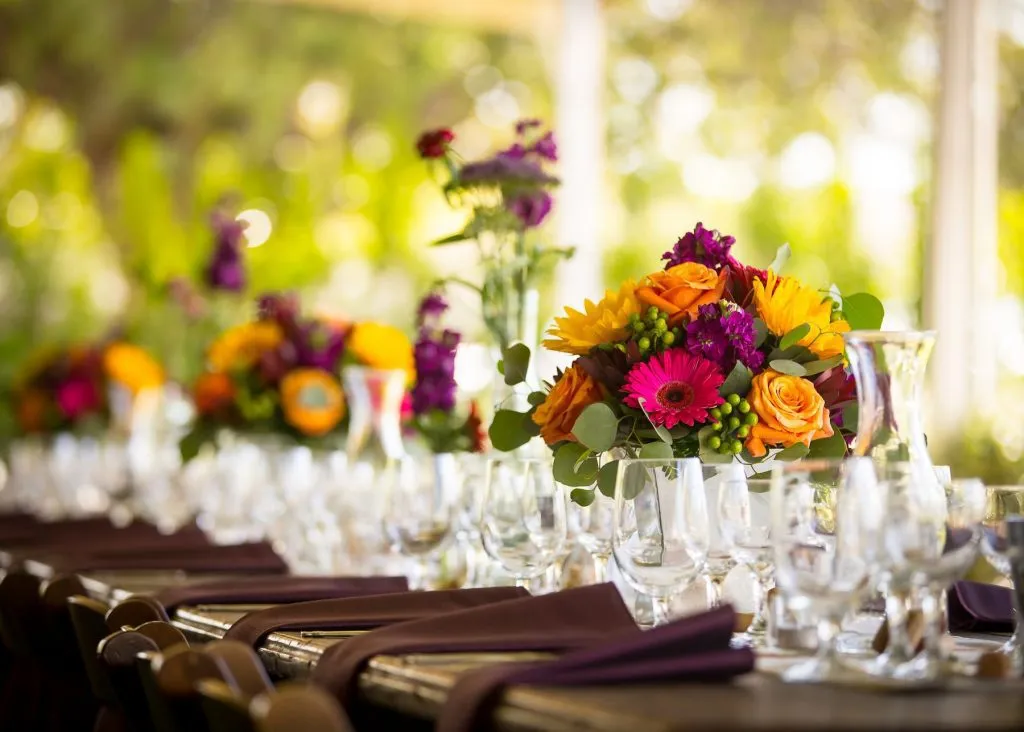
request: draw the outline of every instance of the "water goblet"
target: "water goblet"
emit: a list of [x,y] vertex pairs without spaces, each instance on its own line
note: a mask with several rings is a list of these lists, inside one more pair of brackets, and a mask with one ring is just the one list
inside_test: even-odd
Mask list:
[[669,622],[671,598],[688,587],[700,576],[706,560],[708,548],[708,514],[700,464],[697,459],[623,459],[619,461],[615,490],[613,552],[618,569],[628,584],[639,593],[650,596],[655,626]]
[[774,546],[776,584],[794,611],[807,611],[817,619],[818,653],[815,659],[790,667],[783,675],[784,680],[792,682],[821,682],[843,677],[849,672],[839,661],[836,640],[843,616],[869,587],[870,565],[880,513],[880,500],[869,492],[877,489],[871,461],[865,457],[846,460],[815,460],[778,464],[773,471],[771,495],[772,505],[772,542]]
[[567,540],[567,497],[563,486],[554,480],[551,459],[499,458],[488,460],[480,522],[481,537],[486,552],[514,577],[518,586],[525,587],[528,582],[544,574],[558,559]]
[[716,514],[723,541],[733,559],[748,568],[754,577],[754,615],[746,631],[736,639],[752,646],[763,646],[767,629],[767,594],[772,584],[774,565],[774,554],[771,541],[770,480],[759,478],[748,479],[737,472],[732,472],[724,477],[720,485]]
[[738,469],[739,475],[743,475],[742,467],[730,465],[728,466],[704,465],[703,474],[708,506],[717,509],[709,511],[709,550],[704,572],[707,579],[708,591],[708,606],[712,608],[720,606],[723,602],[723,594],[724,582],[731,571],[737,565],[722,534],[717,515],[718,500],[721,481],[731,475]]
[[[1024,485],[1014,486],[986,486],[986,502],[981,545],[981,553],[996,570],[1005,577],[1013,580],[1013,564],[1015,547],[1010,532],[1010,522],[1024,519]],[[1000,653],[1009,657],[1013,671],[1019,676],[1024,670],[1024,664],[1021,657],[1021,642],[1024,632],[1021,613],[1015,609],[1015,629],[1011,638],[999,649]],[[1014,586],[1015,593],[1019,593],[1021,588]]]
[[612,536],[614,528],[614,500],[603,495],[596,490],[593,502],[586,506],[573,504],[571,515],[577,541],[591,556],[593,561],[595,583],[607,582],[609,565],[612,554]]

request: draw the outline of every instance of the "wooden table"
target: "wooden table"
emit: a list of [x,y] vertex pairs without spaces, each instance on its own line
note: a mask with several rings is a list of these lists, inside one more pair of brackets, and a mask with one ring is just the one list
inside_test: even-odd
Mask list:
[[[862,730],[1019,730],[1024,728],[1024,683],[989,681],[960,678],[945,688],[913,691],[826,685],[791,685],[780,682],[775,672],[793,659],[766,655],[759,659],[759,670],[730,684],[708,685],[675,683],[574,689],[510,688],[495,711],[494,728],[515,732],[526,731],[599,730],[605,732],[666,732],[680,730]],[[545,657],[541,654],[490,653],[486,654],[440,654],[376,657],[359,680],[360,694],[370,703],[419,719],[434,719],[458,674],[498,662]],[[258,650],[270,673],[277,678],[303,679],[330,645],[344,641],[345,633],[281,632],[271,634]],[[235,620],[258,606],[210,605],[180,608],[172,622],[197,643],[220,638]],[[85,578],[91,593],[112,600],[131,592],[153,591],[171,578],[147,573],[115,573]],[[991,647],[994,642],[973,642],[975,648]]]

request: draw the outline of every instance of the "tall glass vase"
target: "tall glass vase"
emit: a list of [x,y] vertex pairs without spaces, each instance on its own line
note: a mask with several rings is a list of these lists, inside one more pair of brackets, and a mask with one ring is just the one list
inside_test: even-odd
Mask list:
[[370,479],[387,465],[389,460],[400,458],[405,455],[401,427],[401,412],[408,376],[405,371],[377,369],[359,366],[347,366],[342,371],[342,380],[349,411],[348,434],[346,440],[346,452],[350,469],[356,472],[371,470]]
[[[845,335],[847,353],[856,380],[858,400],[858,425],[853,450],[855,455],[872,457],[884,473],[887,465],[908,464],[916,494],[923,497],[939,511],[945,511],[945,494],[930,457],[925,433],[922,406],[926,369],[937,335],[930,331],[917,332],[854,331]],[[889,643],[873,669],[881,675],[899,675],[899,669],[917,654],[906,629],[912,588],[910,572],[886,572],[881,589],[884,595],[886,617],[889,628]]]

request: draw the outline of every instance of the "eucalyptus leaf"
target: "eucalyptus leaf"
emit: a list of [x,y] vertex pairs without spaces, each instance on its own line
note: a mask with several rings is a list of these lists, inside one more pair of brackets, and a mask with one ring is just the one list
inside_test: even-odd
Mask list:
[[775,454],[774,459],[782,461],[793,461],[801,459],[807,456],[810,450],[807,446],[802,443],[797,443],[784,449]]
[[806,375],[814,375],[822,373],[842,363],[843,359],[842,353],[826,359],[817,360],[802,364]]
[[643,445],[638,454],[640,459],[672,460],[673,456],[673,451],[671,445],[661,442],[651,442]]
[[514,410],[498,409],[488,431],[491,442],[495,449],[506,452],[514,450],[526,444],[532,436],[525,427],[524,422],[525,414]]
[[786,359],[775,359],[769,362],[770,368],[781,373],[799,377],[806,375],[806,369],[800,364],[794,361]]
[[881,302],[874,296],[868,293],[855,293],[842,297],[842,310],[844,318],[853,330],[877,330],[881,327],[884,317],[884,308]]
[[768,268],[777,274],[779,274],[789,260],[791,253],[791,248],[788,243],[784,243],[777,250],[774,258]]
[[547,397],[546,393],[539,391],[534,391],[527,396],[527,400],[530,405],[535,407],[543,404]]
[[811,327],[809,323],[804,323],[793,328],[782,337],[779,342],[779,348],[784,350],[796,345],[811,332]]
[[540,426],[532,418],[535,409],[532,409],[523,415],[521,426],[524,432],[532,438],[540,435]]
[[735,393],[745,397],[749,391],[753,376],[751,371],[746,365],[741,362],[737,361],[733,368],[719,389],[719,393],[724,396],[730,394]]
[[553,462],[552,470],[555,481],[571,487],[579,487],[592,486],[597,477],[598,469],[598,462],[587,449],[578,443],[567,442],[556,450]]
[[587,406],[580,414],[572,428],[572,434],[585,446],[598,453],[607,451],[614,445],[617,434],[618,420],[611,407],[601,401]]
[[522,383],[526,377],[531,355],[529,347],[521,343],[516,343],[506,348],[503,354],[504,369],[502,371],[506,385],[513,386]]
[[620,466],[617,482],[621,482],[622,495],[625,500],[632,500],[642,492],[646,486],[648,475],[647,469],[641,463],[627,463]]
[[843,424],[846,429],[852,430],[856,430],[859,420],[859,405],[856,403],[851,403],[844,407],[842,412]]
[[769,333],[767,326],[761,318],[754,318],[753,323],[756,335],[755,342],[755,347],[759,348],[763,345],[767,338]]
[[671,445],[673,440],[669,431],[664,426],[656,425],[654,423],[646,409],[644,398],[638,399],[638,403],[649,423],[650,422],[655,433],[661,440],[667,444]]
[[615,490],[619,467],[619,460],[612,460],[601,466],[598,472],[597,482],[597,486],[601,493],[610,498],[614,498],[615,494]]
[[590,506],[594,501],[596,497],[594,489],[576,488],[570,492],[570,497],[571,501],[583,507]]
[[808,457],[821,459],[830,458],[840,458],[846,455],[847,451],[846,441],[837,430],[832,436],[815,440],[812,442],[808,452]]
[[181,438],[178,445],[181,458],[184,464],[196,457],[202,449],[204,445],[213,443],[215,436],[215,430],[206,424],[200,423],[195,425],[192,429]]

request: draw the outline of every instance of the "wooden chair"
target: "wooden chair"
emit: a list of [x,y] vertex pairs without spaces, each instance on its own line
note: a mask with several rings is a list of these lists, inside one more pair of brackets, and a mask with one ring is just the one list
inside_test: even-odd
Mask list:
[[124,628],[135,628],[147,622],[154,621],[160,621],[169,622],[169,618],[164,608],[159,602],[152,598],[144,596],[132,596],[112,607],[106,617],[107,626],[110,632],[120,631]]
[[260,695],[251,702],[250,711],[257,724],[257,732],[295,732],[299,730],[314,732],[352,732],[353,728],[336,699],[320,688],[309,684],[281,685],[276,693]]
[[158,646],[151,638],[135,631],[118,631],[101,640],[97,650],[100,665],[110,683],[115,704],[133,732],[152,732],[154,728],[151,719],[150,707],[144,684],[140,675],[138,656],[148,653],[155,654],[159,652]]
[[217,640],[204,645],[201,651],[219,660],[246,704],[259,694],[272,692],[274,687],[268,676],[263,664],[254,650],[248,644],[230,640]]
[[152,639],[157,645],[160,651],[164,652],[178,645],[189,646],[188,640],[180,630],[166,621],[149,621],[138,626],[134,630]]
[[41,586],[41,593],[45,630],[40,646],[43,669],[43,695],[45,710],[49,717],[51,729],[78,729],[93,726],[101,703],[93,692],[91,679],[79,649],[78,641],[70,612],[70,597],[83,595],[87,592],[80,578],[74,575],[57,576]]
[[68,599],[68,611],[75,635],[80,656],[94,696],[103,703],[112,704],[116,703],[109,677],[100,662],[97,652],[100,643],[109,633],[104,619],[109,608],[103,603],[82,595],[74,595]]
[[157,693],[164,703],[151,699],[151,715],[159,732],[202,732],[208,729],[197,690],[200,681],[217,680],[229,685],[231,683],[222,663],[215,657],[194,649],[177,646],[169,652],[155,657],[151,667]]
[[235,689],[223,682],[215,680],[206,680],[198,682],[197,691],[200,698],[200,704],[210,732],[258,732],[255,723],[250,714],[247,699]]

